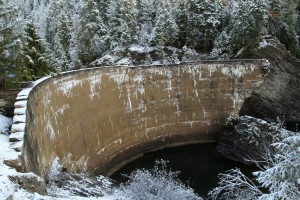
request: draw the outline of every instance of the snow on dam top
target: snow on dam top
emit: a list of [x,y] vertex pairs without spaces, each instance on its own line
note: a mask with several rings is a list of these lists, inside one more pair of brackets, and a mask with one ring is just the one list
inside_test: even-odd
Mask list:
[[264,73],[260,70],[265,60],[232,60],[230,61],[207,61],[174,65],[124,67],[126,66],[94,68],[65,73],[42,79],[32,89],[26,89],[19,94],[16,106],[14,122],[10,138],[14,146],[22,151],[22,164],[26,171],[30,171],[42,176],[46,174],[54,159],[58,158],[63,166],[70,172],[84,172],[90,175],[109,175],[127,162],[146,152],[177,145],[215,141],[227,117],[231,114],[238,114],[245,99],[251,95],[253,89],[259,86],[264,81]]

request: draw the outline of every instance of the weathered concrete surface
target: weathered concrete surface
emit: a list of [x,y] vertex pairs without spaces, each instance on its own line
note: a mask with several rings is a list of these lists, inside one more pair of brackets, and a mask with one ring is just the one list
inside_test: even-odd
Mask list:
[[66,169],[71,172],[85,172],[91,175],[96,174],[108,175],[130,159],[143,153],[164,147],[183,144],[215,141],[217,135],[229,114],[238,113],[246,97],[250,96],[253,89],[260,85],[263,81],[263,75],[260,70],[261,60],[251,61],[235,61],[219,63],[213,62],[186,64],[171,66],[129,67],[113,67],[97,69],[92,69],[59,75],[43,82],[33,89],[28,97],[26,131],[23,149],[23,160],[26,171],[32,171],[43,176],[55,158],[58,157]]

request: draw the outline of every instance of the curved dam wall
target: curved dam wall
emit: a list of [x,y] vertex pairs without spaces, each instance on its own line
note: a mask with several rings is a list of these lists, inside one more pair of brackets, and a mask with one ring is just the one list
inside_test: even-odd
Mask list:
[[241,61],[189,63],[169,66],[127,67],[108,67],[89,69],[62,74],[47,79],[37,85],[29,94],[27,102],[26,123],[22,158],[25,169],[44,176],[54,159],[58,157],[65,168],[71,172],[84,172],[91,175],[98,174],[109,175],[128,161],[143,153],[170,146],[185,144],[215,141],[228,115],[239,112],[245,98],[251,95],[252,90],[263,82],[263,75],[261,71],[261,60]]

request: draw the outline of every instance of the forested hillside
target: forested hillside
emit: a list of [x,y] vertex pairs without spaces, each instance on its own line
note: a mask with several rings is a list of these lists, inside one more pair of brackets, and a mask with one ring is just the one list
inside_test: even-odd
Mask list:
[[268,37],[277,37],[294,55],[299,57],[299,42],[300,24],[297,0],[162,0],[72,0],[68,1],[60,0],[0,0],[0,76],[7,76],[19,81],[32,80],[49,73],[82,68],[99,58],[100,64],[133,64],[174,63],[184,60],[221,58],[225,59],[234,57],[242,52],[263,45],[263,36],[272,35]]

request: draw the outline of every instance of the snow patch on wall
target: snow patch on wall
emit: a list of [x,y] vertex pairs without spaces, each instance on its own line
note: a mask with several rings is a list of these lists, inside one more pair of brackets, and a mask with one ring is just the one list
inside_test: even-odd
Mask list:
[[71,90],[79,85],[83,86],[82,85],[82,80],[78,80],[77,81],[76,76],[64,76],[66,77],[62,77],[59,79],[54,80],[55,90],[56,88],[56,93],[62,93],[64,96],[71,97],[75,94],[71,91]]
[[133,77],[133,81],[137,83],[137,85],[135,95],[137,99],[137,93],[141,94],[142,95],[146,94],[145,93],[145,89],[144,86],[145,82],[145,78],[143,74],[142,73],[138,73]]
[[251,66],[240,65],[232,66],[226,66],[222,67],[222,68],[221,72],[225,75],[230,76],[241,77],[255,70],[256,66],[253,64],[249,65]]
[[45,128],[45,133],[48,134],[52,142],[53,141],[54,141],[56,136],[55,133],[55,132],[49,119],[46,123]]
[[208,65],[207,67],[209,71],[209,77],[211,78],[213,73],[217,71],[219,71],[217,70],[221,68],[217,65],[213,64],[214,65]]
[[97,87],[100,88],[102,75],[101,73],[96,74],[92,73],[89,73],[89,77],[88,79],[90,86],[90,97],[93,101],[94,96],[96,96],[100,97],[100,93],[96,93],[96,89]]
[[52,106],[50,108],[51,112],[52,111],[55,121],[56,125],[58,124],[57,120],[57,116],[58,118],[59,116],[64,114],[64,111],[70,109],[70,105],[68,104],[64,104],[66,105],[62,105],[59,109],[58,108],[55,112]]
[[108,74],[108,77],[114,81],[120,88],[121,84],[125,83],[129,81],[129,77],[127,73],[127,70],[123,68],[119,68],[115,70],[115,71]]

